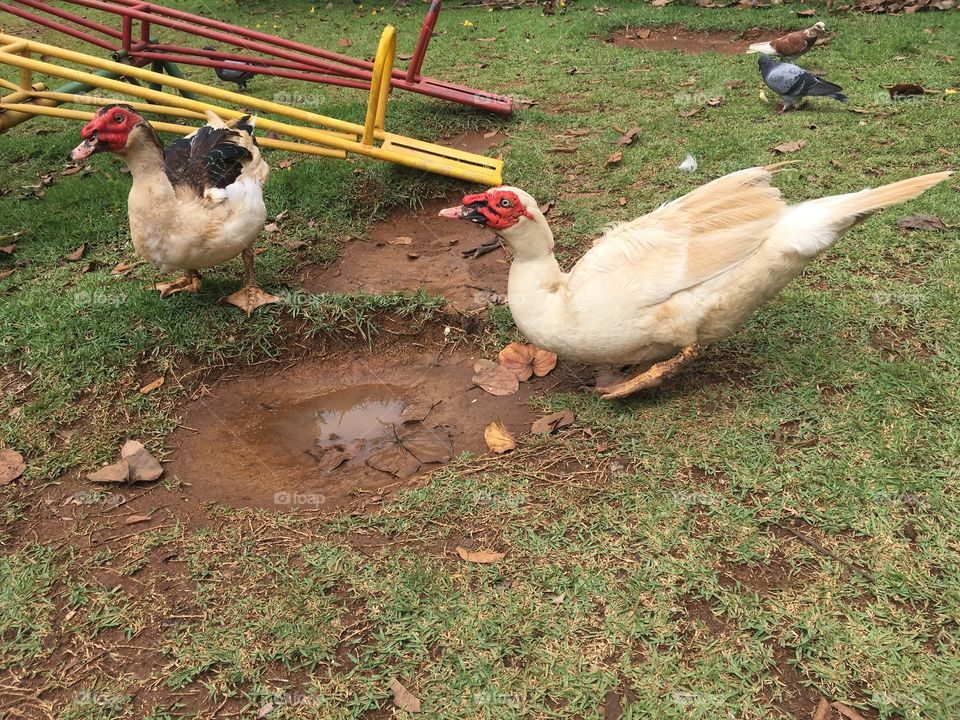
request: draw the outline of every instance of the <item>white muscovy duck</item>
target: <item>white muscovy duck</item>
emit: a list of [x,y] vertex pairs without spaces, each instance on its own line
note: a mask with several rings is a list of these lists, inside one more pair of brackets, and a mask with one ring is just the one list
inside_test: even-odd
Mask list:
[[440,211],[440,216],[483,224],[498,234],[514,251],[508,279],[508,303],[518,329],[536,345],[573,360],[594,365],[628,365],[655,362],[648,370],[614,385],[596,388],[608,400],[658,385],[698,355],[699,348],[731,335],[760,307],[848,229],[882,208],[914,198],[951,176],[951,171],[926,175],[859,192],[823,198],[788,206],[770,183],[775,166],[742,170],[719,178],[635,220],[611,227],[566,274],[553,256],[553,234],[533,197],[518,188],[503,186],[463,198],[463,205]]
[[254,124],[249,115],[227,123],[208,110],[208,124],[188,136],[175,140],[165,151],[155,129],[128,105],[119,104],[102,107],[80,133],[84,141],[70,153],[75,162],[102,151],[114,152],[127,162],[133,181],[128,200],[131,239],[139,255],[166,271],[178,269],[186,272],[182,279],[155,285],[163,298],[178,292],[198,292],[200,285],[199,269],[212,267],[242,254],[246,273],[244,287],[223,299],[251,314],[257,307],[280,300],[259,288],[254,277],[254,244],[267,219],[262,190],[270,170],[261,156],[253,135]]

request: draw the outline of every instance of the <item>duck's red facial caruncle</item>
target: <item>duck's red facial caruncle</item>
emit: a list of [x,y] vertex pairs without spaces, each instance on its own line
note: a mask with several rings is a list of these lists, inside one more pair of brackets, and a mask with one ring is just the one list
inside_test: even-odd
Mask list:
[[134,112],[132,107],[128,105],[110,105],[99,109],[95,117],[81,130],[81,137],[85,140],[72,151],[70,156],[73,161],[82,160],[98,152],[105,151],[120,152],[125,148],[129,134],[138,123],[143,122],[142,118]]
[[530,217],[529,212],[514,191],[493,188],[483,193],[465,196],[462,201],[462,207],[444,209],[440,212],[441,216],[453,219],[463,219],[477,224],[484,225],[494,230],[504,230],[513,226],[523,217]]

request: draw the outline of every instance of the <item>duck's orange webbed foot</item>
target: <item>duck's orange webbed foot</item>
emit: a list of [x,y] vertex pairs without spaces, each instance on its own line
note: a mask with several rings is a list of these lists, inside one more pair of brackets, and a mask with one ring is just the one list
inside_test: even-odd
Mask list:
[[594,391],[601,394],[603,399],[608,400],[626,397],[641,390],[657,387],[665,381],[678,373],[680,369],[696,358],[699,354],[700,347],[695,344],[683,348],[679,354],[672,358],[655,364],[645,371],[614,385],[593,388]]
[[177,280],[155,284],[155,289],[159,291],[161,298],[166,298],[178,292],[186,292],[195,293],[199,292],[201,284],[201,275],[195,271],[189,270],[185,272],[184,277]]

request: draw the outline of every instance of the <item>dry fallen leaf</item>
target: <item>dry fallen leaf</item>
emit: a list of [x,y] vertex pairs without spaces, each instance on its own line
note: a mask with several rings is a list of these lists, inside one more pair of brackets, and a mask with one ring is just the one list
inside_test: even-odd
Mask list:
[[387,241],[389,244],[400,245],[408,245],[412,244],[413,240],[410,236],[398,236],[393,239]]
[[625,132],[622,136],[618,138],[615,144],[622,147],[631,145],[640,133],[641,129],[637,127],[632,127]]
[[278,231],[279,229],[278,223],[272,222],[264,226],[263,230],[268,233],[273,233]]
[[399,708],[408,712],[415,713],[421,712],[421,701],[408,690],[395,678],[391,678],[391,689],[394,704]]
[[342,37],[339,41],[339,46],[343,48],[348,48],[352,46],[352,42],[347,38],[346,37]]
[[286,169],[294,165],[294,160],[285,159],[277,163],[277,167],[281,169]]
[[91,482],[102,483],[117,483],[126,482],[129,477],[129,466],[126,460],[122,459],[120,461],[103,467],[86,475]]
[[830,704],[828,700],[821,696],[820,700],[812,720],[827,720]]
[[18,452],[13,450],[8,449],[0,451],[0,486],[8,484],[18,478],[25,472],[26,468],[22,455]]
[[149,515],[135,514],[126,517],[124,521],[125,525],[131,525],[148,521],[152,518]]
[[11,255],[16,249],[17,245],[15,244],[11,244],[6,246],[0,247],[0,253],[7,255]]
[[488,448],[494,453],[501,454],[516,448],[516,440],[510,431],[501,423],[499,421],[488,424],[484,431],[484,439]]
[[86,243],[82,243],[77,249],[65,256],[64,255],[64,260],[73,262],[78,261],[82,258],[86,250]]
[[533,365],[535,349],[532,345],[514,342],[509,344],[498,353],[498,364],[514,373],[519,381],[526,381],[533,375],[534,371]]
[[135,264],[121,262],[114,267],[111,271],[110,275],[125,275],[129,273],[135,266]]
[[776,154],[782,154],[795,152],[800,150],[808,144],[805,140],[786,142],[771,149]]
[[540,205],[539,208],[540,211],[545,217],[552,207],[556,204],[556,200],[549,200]]
[[6,279],[7,278],[11,276],[14,272],[14,271],[15,270],[12,269],[8,270],[0,271],[0,280]]
[[796,15],[800,17],[809,17],[817,15],[817,10],[813,9],[805,9],[807,10],[796,11]]
[[556,354],[539,348],[535,348],[533,363],[533,368],[534,374],[538,377],[543,377],[551,372],[556,366],[558,358]]
[[937,215],[921,214],[919,215],[899,217],[896,221],[896,226],[903,229],[916,230],[926,230],[944,232],[948,229]]
[[517,375],[512,371],[488,360],[478,360],[474,366],[474,375],[472,379],[473,383],[492,395],[501,396],[511,395],[517,392],[519,388],[519,381]]
[[696,114],[702,110],[703,106],[699,106],[695,108],[690,110],[680,111],[679,114],[682,117],[691,117]]
[[411,476],[419,470],[421,465],[449,461],[453,455],[453,446],[448,432],[440,428],[428,428],[418,422],[394,426],[395,439],[392,443],[371,453],[366,461],[367,465],[383,472],[388,472],[402,479]]
[[834,708],[849,720],[866,720],[859,712],[839,701],[835,701],[831,704]]
[[349,444],[349,446],[329,448],[322,452],[313,450],[308,451],[318,462],[316,468],[322,472],[331,472],[355,457],[362,443],[357,442]]
[[622,161],[623,157],[623,152],[619,150],[610,155],[607,159],[606,162],[607,165],[611,165],[616,164]]
[[504,553],[500,553],[488,551],[472,551],[460,546],[456,546],[455,550],[462,559],[468,562],[483,564],[487,564],[494,563],[500,560],[504,557]]
[[128,477],[131,482],[151,482],[159,478],[163,472],[162,466],[145,448],[140,442],[133,440],[128,440],[121,449],[121,458],[128,464]]
[[160,376],[153,381],[147,384],[140,388],[139,393],[145,395],[157,389],[163,385],[165,381],[165,376]]
[[423,422],[437,404],[425,401],[410,403],[402,410],[399,419],[402,424],[413,422]]
[[547,148],[547,151],[553,153],[574,153],[578,150],[578,146],[555,146]]
[[706,101],[706,105],[710,107],[717,107],[723,104],[724,99],[720,96],[711,98]]
[[571,425],[575,419],[574,413],[569,410],[562,410],[540,418],[533,423],[531,427],[531,432],[538,434],[549,434],[557,430]]

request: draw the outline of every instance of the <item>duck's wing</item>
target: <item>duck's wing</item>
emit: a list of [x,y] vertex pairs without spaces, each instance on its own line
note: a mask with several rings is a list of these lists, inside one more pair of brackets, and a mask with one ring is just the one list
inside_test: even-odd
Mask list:
[[633,306],[646,307],[662,303],[674,294],[688,289],[724,273],[750,256],[767,240],[785,207],[778,190],[770,185],[773,167],[747,169],[719,178],[635,220],[614,226],[600,238],[571,271],[568,282],[570,293],[607,291],[613,296],[618,293]]
[[189,135],[173,142],[165,151],[165,171],[174,188],[188,189],[197,196],[221,201],[227,197],[226,190],[232,185],[248,178],[257,181],[262,187],[270,170],[260,155],[253,133],[254,124],[249,115],[226,123],[208,110],[208,124]]

